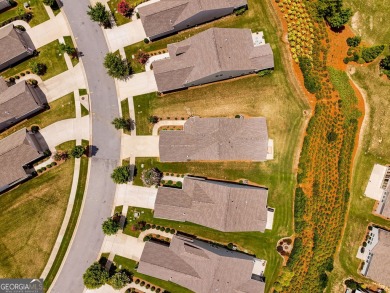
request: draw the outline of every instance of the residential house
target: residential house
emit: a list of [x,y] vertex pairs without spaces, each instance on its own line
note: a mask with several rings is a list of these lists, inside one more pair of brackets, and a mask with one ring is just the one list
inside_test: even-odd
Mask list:
[[31,164],[35,161],[44,156],[44,152],[47,148],[47,147],[43,139],[40,135],[29,132],[24,128],[8,136],[0,141],[0,193],[24,181],[31,177],[34,170]]
[[0,0],[0,12],[9,8],[12,6],[9,0]]
[[175,235],[172,239],[169,245],[150,241],[145,244],[138,267],[137,272],[143,274],[178,284],[191,290],[197,293],[221,292],[226,293],[262,293],[265,289],[265,285],[261,271],[264,261],[255,258],[255,257],[199,240]]
[[27,33],[16,28],[13,24],[10,24],[0,28],[0,71],[5,69],[26,58],[34,54],[35,48],[30,38]]
[[251,29],[221,28],[211,28],[194,36],[177,43],[169,44],[167,48],[170,57],[152,62],[154,75],[156,80],[158,91],[163,93],[218,81],[241,76],[257,72],[263,70],[273,68],[274,64],[273,53],[270,44],[264,44],[260,38],[261,34],[257,33],[252,34]]
[[232,183],[193,177],[185,177],[183,183],[183,189],[168,187],[159,187],[154,209],[154,217],[184,222],[187,221],[225,232],[265,231],[267,222],[267,200],[268,190],[264,188],[242,184]]
[[141,4],[136,10],[140,17],[147,36],[151,41],[180,31],[231,14],[235,10],[247,6],[247,0],[163,0],[160,1]]
[[386,166],[375,164],[371,173],[370,178],[365,191],[366,196],[376,200],[378,202],[375,208],[374,213],[380,215],[389,219],[390,217],[390,166]]
[[379,228],[373,227],[369,233],[366,242],[366,247],[362,248],[359,248],[358,258],[364,260],[363,267],[361,271],[361,274],[373,280],[386,286],[390,286],[390,232]]
[[39,87],[31,85],[24,81],[22,81],[10,87],[5,88],[0,85],[0,131],[1,131],[13,125],[18,122],[23,120],[31,116],[44,109],[47,104],[45,96],[39,88]]
[[209,161],[265,161],[269,152],[268,145],[268,134],[267,130],[266,119],[262,117],[241,119],[233,118],[206,118],[192,117],[184,123],[184,130],[165,130],[160,132],[159,145],[160,161],[165,162]]

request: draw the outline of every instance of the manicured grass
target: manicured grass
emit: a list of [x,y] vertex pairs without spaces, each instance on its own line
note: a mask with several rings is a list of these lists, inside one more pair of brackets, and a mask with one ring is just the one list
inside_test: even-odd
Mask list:
[[366,113],[367,124],[363,133],[363,138],[360,151],[357,154],[352,180],[350,211],[348,217],[347,224],[340,250],[339,255],[335,262],[335,270],[330,276],[330,285],[327,292],[335,292],[340,289],[340,285],[343,279],[347,277],[352,277],[357,281],[374,284],[366,278],[363,278],[357,271],[361,261],[355,257],[359,247],[364,239],[366,229],[369,223],[373,223],[390,229],[390,221],[384,219],[373,214],[372,213],[375,201],[364,196],[364,191],[368,182],[373,167],[376,163],[385,165],[390,163],[390,141],[385,138],[390,136],[390,117],[386,116],[386,111],[390,106],[390,102],[387,97],[390,90],[390,83],[382,78],[378,76],[378,60],[366,67],[356,66],[356,73],[352,75],[353,80],[366,92],[366,102],[369,107],[369,113]]
[[22,184],[18,187],[4,194],[0,198],[0,205],[2,210],[0,214],[0,232],[2,236],[0,240],[0,278],[26,278],[28,277],[38,278],[43,270],[47,262],[61,226],[66,209],[71,187],[74,165],[74,160],[69,160],[47,172]]
[[42,80],[46,80],[59,74],[67,70],[67,66],[63,54],[60,53],[59,46],[59,42],[60,41],[56,40],[38,49],[39,55],[28,59],[9,69],[3,72],[2,75],[7,78],[14,76],[20,73],[28,70],[31,71],[30,67],[30,63],[33,61],[47,65],[47,70],[45,74],[41,76]]
[[138,278],[139,278],[154,285],[165,289],[172,293],[189,293],[194,292],[171,282],[166,281],[145,275],[141,274],[136,271],[136,268],[137,262],[118,255],[115,255],[114,260],[113,260],[117,268],[120,264],[122,267],[122,269],[126,269],[128,271],[133,273],[134,275],[133,279]]
[[[117,12],[117,8],[118,4],[121,0],[111,0],[107,2],[107,3],[115,19],[116,25],[118,26],[131,22],[131,17],[126,17],[121,14]],[[127,1],[127,3],[131,4],[131,2]]]
[[142,95],[133,97],[134,106],[135,112],[135,120],[137,124],[136,131],[137,135],[152,135],[153,124],[149,123],[149,118],[152,114],[154,106],[154,102],[156,101],[157,97],[157,93],[150,93]]
[[[33,17],[29,24],[32,27],[50,19],[43,5],[41,0],[31,0],[27,2],[29,2],[31,9],[32,10],[26,10],[27,12],[31,12],[33,13]],[[23,6],[24,1],[18,1],[18,5],[13,8],[6,11],[0,13],[0,23],[14,17],[18,16],[18,10],[20,9],[24,9]]]
[[80,170],[78,184],[73,207],[69,222],[62,241],[58,252],[54,262],[47,276],[44,281],[44,286],[45,290],[48,290],[56,275],[60,267],[67,250],[76,226],[81,208],[85,191],[86,182],[88,170],[88,165],[89,161],[87,157],[82,157],[80,163]]
[[[71,37],[72,36],[64,36],[64,38],[65,44],[69,45],[71,48],[75,48],[73,41]],[[79,62],[78,58],[72,58],[72,56],[70,56],[71,60],[73,66],[76,66]]]
[[81,116],[83,117],[89,115],[89,111],[87,110],[83,104],[81,104]]
[[88,93],[87,89],[79,89],[79,95],[82,96],[89,94]]
[[66,119],[75,118],[75,111],[74,94],[70,92],[69,94],[61,98],[54,101],[49,104],[50,109],[43,112],[31,118],[19,123],[0,134],[0,139],[5,137],[25,127],[29,128],[34,125],[38,125],[41,129],[49,125],[58,121]]
[[[128,99],[126,99],[122,101],[121,102],[122,118],[128,120],[130,119],[130,115],[129,108]],[[124,133],[129,135],[131,134],[130,130],[126,129],[124,129]]]
[[76,146],[76,140],[72,140],[72,141],[65,142],[57,146],[56,145],[56,150],[59,151],[69,151],[74,147]]
[[142,64],[133,59],[133,54],[135,57],[137,53],[139,49],[140,48],[129,46],[124,48],[125,50],[126,57],[131,66],[133,74],[140,73],[145,71],[145,65]]

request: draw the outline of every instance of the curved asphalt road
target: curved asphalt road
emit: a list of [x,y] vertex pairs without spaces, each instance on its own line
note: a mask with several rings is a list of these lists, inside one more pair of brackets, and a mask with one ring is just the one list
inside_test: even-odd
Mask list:
[[63,8],[77,42],[78,49],[85,54],[82,58],[88,82],[90,92],[92,123],[92,143],[97,149],[96,153],[92,158],[89,180],[85,203],[75,237],[63,267],[51,292],[68,293],[77,293],[82,292],[84,288],[82,276],[85,271],[97,258],[103,242],[104,236],[102,232],[101,225],[105,218],[110,216],[116,188],[110,177],[113,168],[117,166],[120,155],[120,145],[121,141],[120,132],[115,130],[111,123],[112,119],[119,116],[119,111],[117,95],[114,80],[107,75],[102,63],[108,48],[101,28],[95,23],[91,22],[86,13],[90,0],[65,0]]

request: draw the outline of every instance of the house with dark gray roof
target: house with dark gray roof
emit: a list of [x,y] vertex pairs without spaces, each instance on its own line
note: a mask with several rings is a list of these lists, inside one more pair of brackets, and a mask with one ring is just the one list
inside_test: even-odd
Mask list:
[[5,69],[22,60],[34,54],[35,48],[30,38],[27,33],[20,30],[16,28],[13,24],[10,24],[1,28],[0,29],[0,71]]
[[249,255],[234,251],[212,244],[195,239],[174,235],[169,246],[163,244],[150,241],[146,243],[137,269],[138,273],[149,275],[160,279],[178,284],[197,293],[223,292],[224,293],[262,293],[265,289],[265,284],[261,275],[259,275],[256,269],[257,265],[262,261]]
[[163,93],[218,81],[241,76],[272,68],[274,67],[274,62],[273,53],[270,45],[258,42],[258,34],[252,34],[251,29],[221,28],[211,28],[194,36],[177,43],[170,44],[167,46],[169,58],[157,60],[152,63],[154,75],[156,80],[158,91]]
[[157,194],[154,210],[154,217],[183,222],[187,221],[225,232],[265,231],[267,222],[267,200],[268,190],[264,188],[253,186],[193,177],[185,177],[183,183],[182,189],[167,187],[159,187]]
[[188,28],[214,20],[233,13],[234,10],[247,6],[247,0],[163,0],[151,3],[145,3],[136,9],[140,17],[146,34],[149,39],[154,40],[180,31]]
[[39,88],[40,87],[31,85],[24,81],[18,83],[1,91],[1,84],[0,87],[0,131],[1,131],[13,125],[18,122],[23,120],[35,114],[44,109],[47,103],[45,96]]
[[238,118],[206,118],[192,117],[185,122],[183,130],[164,130],[160,132],[159,144],[160,162],[210,161],[263,161],[267,160],[268,148],[268,136],[266,120],[264,117],[237,119]]
[[12,6],[9,1],[10,0],[0,0],[0,11],[6,10],[7,9],[11,7]]
[[369,231],[368,237],[366,241],[366,245],[362,250],[362,247],[359,247],[358,258],[364,260],[363,267],[361,271],[361,274],[373,280],[386,286],[390,286],[390,232],[386,230],[376,227],[372,227],[371,231]]
[[34,170],[31,164],[35,161],[43,157],[44,152],[47,148],[47,147],[43,139],[40,135],[29,132],[24,128],[8,136],[0,141],[0,193],[24,181],[31,177]]

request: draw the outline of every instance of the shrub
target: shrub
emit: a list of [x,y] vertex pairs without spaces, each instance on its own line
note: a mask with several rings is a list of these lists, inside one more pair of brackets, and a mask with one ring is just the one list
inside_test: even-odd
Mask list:
[[367,243],[364,241],[362,246],[365,247],[367,246]]
[[161,291],[160,287],[159,289],[158,287],[156,290],[156,293],[160,293]]
[[38,173],[42,173],[43,172],[42,169],[38,169],[37,171]]
[[336,141],[338,136],[337,133],[336,133],[333,131],[332,131],[328,133],[327,136],[328,143],[330,143]]
[[379,45],[381,46],[375,46],[368,48],[363,48],[362,53],[362,57],[366,63],[372,62],[374,60],[382,53],[384,49],[384,45]]
[[181,181],[177,181],[176,184],[177,187],[182,187],[182,182]]
[[149,240],[152,238],[148,235],[144,237],[143,240],[145,242],[149,241]]
[[53,166],[50,164],[49,164],[45,167],[50,168]]
[[170,232],[172,234],[174,234],[176,232],[175,229],[171,229]]
[[112,77],[115,78],[119,79],[123,79],[128,76],[131,72],[131,68],[127,61],[122,59],[120,56],[114,53],[107,53],[105,57],[103,65],[107,70],[107,74]]
[[120,227],[119,228],[119,223],[113,219],[109,217],[106,221],[103,222],[102,227],[103,233],[106,235],[113,235],[117,233]]
[[151,225],[150,224],[146,224],[145,226],[147,230],[151,228]]
[[113,170],[113,172],[111,175],[112,180],[117,184],[124,184],[128,182],[130,178],[130,170],[128,166],[120,166]]
[[159,169],[155,168],[151,168],[151,169],[144,170],[142,173],[141,178],[142,181],[145,186],[159,185],[163,176],[163,174]]
[[144,43],[147,44],[151,41],[147,38],[144,38]]
[[390,55],[387,56],[381,60],[379,64],[380,64],[380,68],[387,70],[390,70]]
[[355,47],[359,46],[359,45],[361,41],[361,37],[359,36],[355,36],[353,37],[348,37],[346,41],[348,46],[351,47]]
[[143,280],[140,284],[141,288],[142,287],[146,284],[145,283]]
[[160,231],[164,231],[165,229],[165,227],[160,227]]
[[241,7],[241,8],[235,10],[234,12],[236,16],[242,15],[247,9],[246,5],[245,7]]
[[112,286],[115,290],[118,290],[124,287],[128,284],[131,283],[131,279],[130,278],[125,271],[118,271],[120,272],[116,272],[108,281],[108,284]]
[[42,171],[46,171],[48,169],[46,167],[42,167],[41,169]]
[[35,125],[34,124],[31,128],[31,132],[36,133],[39,131],[39,126]]
[[168,233],[169,233],[171,229],[167,227],[166,229],[165,227],[165,232]]
[[14,77],[10,77],[9,80],[11,83],[15,82],[15,78]]
[[19,80],[17,79],[20,79],[20,76],[16,75],[15,78],[15,79]]
[[228,243],[227,248],[231,250],[233,250],[234,244],[232,243]]
[[140,50],[136,53],[135,57],[136,61],[141,64],[144,65],[149,60],[150,56],[149,54],[141,50]]
[[47,66],[45,64],[36,62],[37,61],[33,61],[29,63],[29,66],[32,72],[32,73],[36,74],[40,76],[45,74],[47,70]]
[[70,153],[71,156],[75,158],[81,158],[85,151],[85,150],[84,146],[80,145],[78,145],[74,147],[73,148]]
[[137,278],[135,281],[135,284],[139,284],[140,282],[139,278],[138,280]]
[[268,69],[260,71],[256,74],[261,77],[264,76],[269,75],[274,71],[271,69]]
[[150,287],[150,284],[148,284],[144,287],[147,289],[151,288]]
[[172,185],[173,183],[173,181],[172,180],[168,180],[167,183],[167,185]]
[[57,163],[56,162],[52,162],[51,165],[53,166],[57,166]]
[[114,125],[115,129],[120,130],[118,129],[123,129],[130,130],[130,121],[121,117],[117,118],[113,118],[115,119],[110,123],[113,125]]
[[304,84],[307,90],[311,93],[315,93],[321,90],[321,84],[318,77],[313,74],[312,71],[312,64],[309,58],[307,57],[299,57],[299,66],[303,74],[304,80]]
[[155,291],[156,290],[155,286],[152,286],[151,289],[151,291]]
[[24,76],[25,76],[25,72],[24,74],[23,72],[19,75]]
[[67,44],[62,43],[61,42],[59,46],[59,50],[61,53],[65,53],[69,55],[69,56],[73,56],[74,55],[76,50],[71,46]]
[[95,289],[99,288],[106,283],[109,277],[109,275],[107,271],[97,262],[95,262],[89,267],[83,275],[83,277],[84,285],[89,289]]
[[126,17],[130,17],[133,12],[134,8],[124,0],[122,0],[118,3],[117,7],[117,11],[122,15]]

